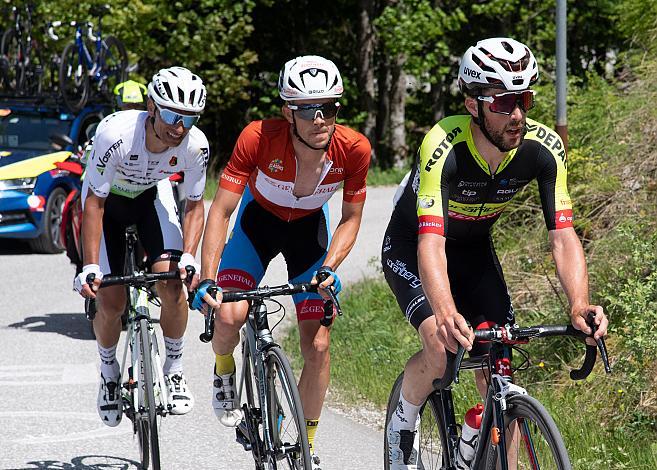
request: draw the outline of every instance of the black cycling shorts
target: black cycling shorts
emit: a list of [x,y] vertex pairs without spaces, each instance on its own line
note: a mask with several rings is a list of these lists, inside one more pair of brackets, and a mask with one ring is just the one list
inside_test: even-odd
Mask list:
[[149,264],[163,260],[179,261],[183,246],[181,228],[171,186],[169,180],[163,180],[156,186],[150,188],[134,198],[130,198],[110,193],[104,202],[103,231],[100,245],[99,260],[100,268],[104,275],[124,275],[126,237],[124,232],[129,225],[136,225],[140,243],[143,247],[147,255]]
[[[490,238],[480,240],[464,242],[456,242],[447,238],[446,247],[447,266],[451,292],[458,311],[474,328],[487,320],[500,325],[514,322],[514,313],[499,261]],[[408,321],[417,329],[423,321],[434,315],[428,301],[425,296],[419,276],[417,257],[417,236],[411,237],[404,231],[395,230],[395,223],[390,223],[386,231],[382,251],[382,261],[385,278],[394,294],[401,309]],[[487,348],[477,344],[470,355],[483,353]]]

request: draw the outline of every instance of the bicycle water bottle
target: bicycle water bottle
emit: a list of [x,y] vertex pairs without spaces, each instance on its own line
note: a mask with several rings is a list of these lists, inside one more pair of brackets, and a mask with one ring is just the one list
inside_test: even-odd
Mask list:
[[482,403],[478,403],[466,412],[461,434],[459,441],[456,463],[458,470],[469,470],[473,459],[475,455],[475,449],[484,408]]

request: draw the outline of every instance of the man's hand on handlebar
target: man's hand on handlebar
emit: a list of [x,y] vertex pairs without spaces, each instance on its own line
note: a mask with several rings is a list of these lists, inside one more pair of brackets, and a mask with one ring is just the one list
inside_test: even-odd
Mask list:
[[592,335],[592,330],[586,320],[591,316],[596,329],[593,339],[587,338],[587,344],[595,345],[595,341],[606,336],[607,334],[608,320],[601,306],[591,305],[586,305],[582,307],[575,307],[571,309],[571,322],[573,327],[588,335]]
[[456,353],[459,344],[469,352],[472,348],[475,336],[472,329],[467,323],[464,317],[457,312],[450,314],[435,315],[436,320],[438,340],[452,353]]
[[79,293],[83,297],[92,299],[96,297],[96,293],[100,286],[103,275],[98,264],[89,264],[84,266],[82,271],[74,280],[73,289]]
[[[199,283],[194,296],[191,307],[199,311],[205,315],[207,315],[210,309],[217,309],[220,307],[223,295],[222,294],[222,289],[216,285],[215,281],[211,279],[205,279]],[[211,291],[216,289],[216,297],[213,297],[209,291]]]
[[185,281],[188,291],[192,291],[196,289],[199,284],[199,279],[200,265],[196,261],[193,255],[189,253],[183,253],[178,264],[178,268],[180,272],[180,278]]
[[324,300],[332,300],[326,290],[331,288],[334,294],[338,294],[341,290],[341,282],[337,274],[328,266],[323,266],[313,273],[313,279],[311,280],[311,284],[319,284],[319,288],[318,292]]

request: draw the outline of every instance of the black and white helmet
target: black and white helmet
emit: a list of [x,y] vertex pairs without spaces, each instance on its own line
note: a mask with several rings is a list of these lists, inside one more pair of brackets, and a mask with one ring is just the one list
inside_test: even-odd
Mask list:
[[152,98],[158,105],[184,111],[199,113],[203,111],[206,103],[206,89],[201,78],[184,67],[175,66],[166,69],[162,69],[154,75],[148,86],[148,96]]
[[279,95],[283,100],[288,101],[328,98],[340,98],[343,93],[343,83],[339,72],[336,66],[332,61],[319,56],[300,56],[287,62],[280,72],[278,84]]
[[511,38],[489,38],[478,42],[475,46],[468,48],[463,57],[460,64],[458,80],[461,91],[471,93],[476,90],[488,88],[497,88],[510,91],[526,90],[537,81],[539,76],[538,67],[535,57],[527,46]]

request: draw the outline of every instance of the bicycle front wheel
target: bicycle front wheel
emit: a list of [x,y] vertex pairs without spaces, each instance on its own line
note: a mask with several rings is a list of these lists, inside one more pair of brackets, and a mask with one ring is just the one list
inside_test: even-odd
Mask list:
[[10,92],[21,92],[24,85],[25,63],[24,64],[23,52],[19,39],[14,28],[11,28],[5,31],[0,42],[0,56],[4,56],[3,71],[3,79],[5,89]]
[[114,87],[127,79],[127,72],[128,60],[126,48],[120,40],[113,36],[108,36],[103,42],[100,59],[101,63],[102,76],[100,84],[100,91],[110,96],[113,94]]
[[65,48],[62,54],[59,66],[59,72],[60,92],[67,106],[73,111],[79,111],[83,108],[87,101],[89,96],[89,80],[87,64],[84,57],[80,56],[78,46],[74,43],[70,43]]
[[[415,445],[417,453],[417,469],[434,470],[446,468],[448,460],[447,453],[447,441],[443,425],[442,401],[439,392],[433,392],[427,398],[420,410],[420,427],[415,439]],[[391,457],[389,453],[389,447],[387,431],[388,424],[398,406],[403,377],[403,371],[395,381],[390,394],[387,407],[384,431],[384,470],[391,470]]]
[[268,416],[267,416],[271,441],[274,447],[273,454],[269,456],[270,460],[268,468],[277,469],[304,470],[311,470],[312,466],[309,446],[303,410],[296,382],[287,358],[279,347],[275,346],[266,351],[265,363],[267,382]]
[[141,352],[141,358],[139,382],[140,391],[143,397],[139,404],[142,409],[143,413],[139,413],[140,418],[138,428],[142,468],[147,469],[151,463],[154,470],[160,470],[160,458],[157,421],[157,403],[155,397],[151,338],[149,330],[149,324],[147,319],[141,319],[139,322],[139,337]]
[[508,408],[505,414],[505,424],[509,462],[509,468],[516,468],[520,470],[531,470],[539,468],[543,470],[571,470],[570,460],[564,443],[560,433],[554,421],[542,404],[534,398],[526,395],[514,395],[507,400]]

